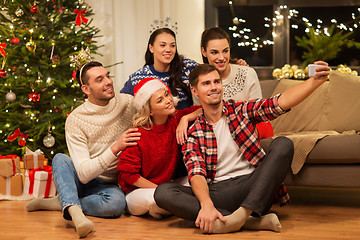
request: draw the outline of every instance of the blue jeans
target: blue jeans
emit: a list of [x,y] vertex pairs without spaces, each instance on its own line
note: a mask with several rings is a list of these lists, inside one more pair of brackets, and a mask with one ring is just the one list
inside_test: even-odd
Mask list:
[[94,179],[86,184],[81,183],[78,178],[74,165],[70,157],[60,153],[55,155],[52,163],[54,180],[56,188],[59,194],[60,203],[62,208],[63,216],[66,220],[71,220],[71,217],[68,212],[68,206],[75,205],[81,207],[85,215],[108,218],[112,218],[119,217],[123,212],[126,206],[126,202],[124,193],[118,185],[114,183],[110,183]]

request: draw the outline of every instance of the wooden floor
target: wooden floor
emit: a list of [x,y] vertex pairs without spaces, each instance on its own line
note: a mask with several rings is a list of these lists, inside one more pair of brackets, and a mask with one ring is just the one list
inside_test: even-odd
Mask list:
[[[192,227],[192,223],[173,217],[163,220],[155,220],[149,217],[137,217],[124,215],[117,219],[105,219],[89,217],[95,224],[95,231],[88,235],[87,239],[118,239],[155,240],[166,239],[197,240],[208,239],[212,240],[225,239],[255,239],[259,240],[266,239],[303,240],[307,239],[330,240],[360,239],[360,189],[354,189],[346,190],[338,189],[288,188],[292,198],[292,203],[285,207],[274,206],[272,210],[278,214],[283,228],[281,233],[266,231],[243,231],[235,233],[220,235],[204,235]],[[59,211],[50,211],[26,212],[25,207],[26,201],[0,201],[0,239],[9,239],[13,240],[24,239],[78,239],[71,222],[63,220]]]

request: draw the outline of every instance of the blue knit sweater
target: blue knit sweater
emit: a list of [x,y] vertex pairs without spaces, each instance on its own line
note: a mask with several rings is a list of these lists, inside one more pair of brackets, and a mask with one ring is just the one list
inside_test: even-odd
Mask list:
[[[137,83],[141,80],[145,78],[151,77],[160,79],[162,81],[167,85],[169,77],[170,76],[169,72],[159,72],[155,70],[153,65],[146,65],[130,75],[128,80],[123,87],[120,92],[133,95],[133,89]],[[182,57],[185,67],[182,74],[182,81],[189,87],[189,75],[192,70],[199,64],[191,59],[189,59]],[[176,109],[182,109],[190,107],[192,104],[192,99],[187,97],[184,91],[179,88],[177,89],[179,101]]]

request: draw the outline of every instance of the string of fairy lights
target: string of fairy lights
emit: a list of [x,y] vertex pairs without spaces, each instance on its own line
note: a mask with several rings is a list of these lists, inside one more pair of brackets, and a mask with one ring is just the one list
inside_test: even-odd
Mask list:
[[[299,12],[294,9],[288,9],[288,5],[280,5],[274,12],[274,17],[264,17],[264,27],[269,29],[264,36],[256,36],[250,28],[245,26],[247,21],[246,19],[240,18],[236,15],[234,6],[232,1],[228,1],[229,6],[234,18],[232,20],[233,25],[228,28],[232,33],[232,38],[239,39],[237,45],[240,47],[251,47],[252,50],[255,51],[268,45],[273,45],[274,43],[273,39],[277,37],[276,27],[282,23],[285,18],[292,19],[295,23],[291,25],[291,29],[299,29],[299,24],[305,25],[305,31],[306,33],[310,31],[310,28],[314,28],[316,35],[323,33],[330,37],[329,28],[324,26],[324,21],[318,18],[315,24],[311,23],[306,17],[299,18]],[[330,22],[331,25],[335,25],[339,29],[345,31],[352,32],[356,29],[360,27],[360,14],[360,8],[358,8],[356,13],[352,13],[352,20],[347,23],[343,23],[336,19],[332,19]]]
[[[26,47],[30,52],[35,52],[36,46],[36,42],[32,40],[34,33],[41,31],[37,24],[27,30],[29,34],[24,34],[23,40],[26,42]],[[54,82],[53,77],[51,72],[45,74],[38,72],[36,82],[38,84],[45,82],[47,87],[53,85]],[[51,147],[55,144],[55,139],[50,133],[55,130],[56,127],[49,121],[48,126],[48,135],[45,136],[43,140],[45,147]],[[39,113],[30,109],[24,111],[25,115],[32,121],[38,123],[39,119],[37,116]],[[6,59],[5,56],[3,60],[0,64],[0,69],[4,69],[8,75],[13,75],[14,70],[10,67],[5,68]],[[73,35],[78,35],[78,29],[84,26],[83,23],[77,27],[76,23],[72,23],[69,28]],[[16,94],[10,90],[6,95],[6,102],[12,102],[16,100]],[[17,19],[13,18],[7,27],[12,31],[15,31],[17,27]],[[13,43],[14,38],[9,37],[0,35],[0,39],[3,39],[5,44],[9,45]],[[68,79],[68,80],[72,87],[78,87],[78,84],[73,77]],[[83,0],[77,0],[79,4],[78,9],[86,9],[87,6],[84,3]],[[20,8],[18,8],[15,13],[16,17],[20,17],[24,15],[24,11]],[[58,90],[54,89],[47,94],[52,94],[51,98],[53,99],[57,98]],[[84,54],[85,50],[81,49],[77,46],[73,46],[74,51],[79,51],[79,55]],[[50,60],[53,60],[54,54],[53,56],[55,45],[53,41],[50,56]],[[27,73],[31,71],[31,70],[29,65],[24,62],[23,66]],[[37,40],[44,40],[46,37],[42,34],[38,34],[39,36]],[[54,113],[58,110],[54,106],[54,109],[49,109],[48,112],[50,113]],[[11,83],[3,82],[4,86],[12,88]],[[69,62],[71,69],[75,68],[75,62]],[[10,123],[7,123],[3,126],[6,128],[11,128]],[[84,100],[75,98],[73,100],[74,104],[79,101]],[[59,31],[59,37],[64,37],[63,31]],[[27,141],[33,142],[35,140],[33,138],[29,137]],[[54,23],[55,19],[52,16],[49,20]],[[54,68],[57,67],[56,63],[53,61],[54,64],[50,65]],[[1,7],[0,11],[6,11],[5,7]],[[50,151],[51,155],[55,155],[54,151]],[[16,81],[19,77],[15,75],[14,78]],[[0,134],[3,133],[3,129],[0,129]],[[10,111],[6,108],[5,112],[7,113]],[[4,138],[4,142],[8,142],[8,140]],[[29,102],[33,101],[29,97]],[[69,10],[65,9],[63,10],[66,12]],[[97,33],[93,32],[91,33],[94,35]],[[84,42],[81,42],[81,45],[84,45]],[[34,91],[33,87],[31,86],[32,91]],[[16,37],[18,41],[20,39]],[[80,6],[81,4],[85,5]]]

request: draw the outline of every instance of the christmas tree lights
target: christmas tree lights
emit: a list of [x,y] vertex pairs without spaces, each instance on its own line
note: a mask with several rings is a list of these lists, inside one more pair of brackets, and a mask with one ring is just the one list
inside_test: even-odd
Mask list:
[[24,147],[19,145],[17,141],[8,141],[9,136],[17,129],[28,136],[23,142],[32,150],[41,149],[51,161],[54,154],[61,152],[67,153],[65,139],[64,128],[66,117],[73,109],[84,101],[85,97],[75,80],[73,71],[77,68],[70,60],[70,56],[79,54],[80,50],[88,47],[94,55],[98,49],[96,39],[100,30],[91,25],[92,9],[82,0],[75,1],[67,0],[38,0],[34,1],[20,0],[6,0],[0,2],[0,154],[4,155],[11,154],[23,155]]

